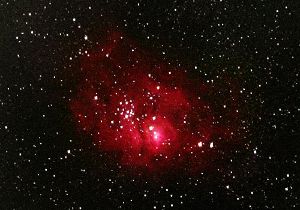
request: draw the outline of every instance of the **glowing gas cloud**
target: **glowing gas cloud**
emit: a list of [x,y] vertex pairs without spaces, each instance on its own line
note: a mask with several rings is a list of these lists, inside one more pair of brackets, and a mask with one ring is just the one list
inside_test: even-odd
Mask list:
[[[201,156],[205,150],[214,150],[219,141],[228,141],[231,137],[234,127],[232,122],[237,118],[233,97],[227,101],[227,114],[221,119],[220,112],[215,110],[215,103],[210,103],[215,99],[209,98],[210,87],[199,78],[193,76],[185,69],[168,63],[154,56],[142,49],[134,42],[119,33],[115,32],[110,34],[100,47],[82,56],[81,63],[81,81],[78,87],[76,95],[71,101],[70,106],[79,129],[91,135],[99,150],[118,154],[120,163],[124,165],[137,167],[160,168],[173,167],[192,162],[201,165],[201,158],[210,158]],[[222,109],[225,104],[218,104]]]

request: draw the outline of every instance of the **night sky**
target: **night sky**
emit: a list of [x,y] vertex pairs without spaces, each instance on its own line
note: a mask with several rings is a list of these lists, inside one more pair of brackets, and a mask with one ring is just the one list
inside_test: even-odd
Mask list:
[[214,1],[193,0],[175,1],[163,0],[141,1],[116,0],[96,1],[14,1],[2,0],[0,7],[0,209],[235,209],[300,209],[300,179],[299,175],[300,135],[300,67],[299,63],[300,47],[300,1]]

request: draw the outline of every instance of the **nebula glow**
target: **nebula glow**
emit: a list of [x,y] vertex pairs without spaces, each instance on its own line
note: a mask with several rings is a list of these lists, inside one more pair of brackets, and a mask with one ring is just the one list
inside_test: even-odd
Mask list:
[[[121,164],[134,167],[161,168],[173,167],[188,163],[195,164],[201,164],[203,158],[211,158],[201,155],[206,150],[213,150],[219,141],[226,141],[231,138],[233,126],[221,122],[225,122],[218,114],[208,96],[209,87],[199,78],[192,77],[185,69],[170,64],[146,52],[131,40],[122,37],[120,33],[111,33],[104,44],[91,53],[87,53],[81,57],[81,80],[76,95],[71,101],[70,106],[79,128],[88,134],[92,136],[99,150],[119,154],[119,160]],[[227,107],[231,107],[228,113],[235,113],[232,103],[227,101]],[[238,116],[227,113],[227,122]]]

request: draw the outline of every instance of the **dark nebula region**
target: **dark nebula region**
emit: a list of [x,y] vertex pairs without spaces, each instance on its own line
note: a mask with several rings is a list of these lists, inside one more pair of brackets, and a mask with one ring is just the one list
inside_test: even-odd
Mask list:
[[[235,137],[235,132],[238,128],[239,115],[236,105],[238,99],[235,95],[234,88],[231,88],[225,98],[218,95],[225,86],[216,85],[211,81],[205,81],[198,75],[194,75],[183,67],[167,62],[148,50],[140,48],[138,44],[119,32],[112,32],[105,38],[100,47],[84,54],[81,59],[81,81],[78,86],[76,95],[71,101],[70,106],[79,129],[87,135],[91,135],[100,152],[106,152],[113,154],[118,154],[118,160],[123,166],[144,168],[154,171],[162,169],[176,169],[188,167],[193,171],[203,167],[203,163],[212,158],[213,153],[209,153],[221,144],[231,144]],[[224,76],[224,80],[230,79]]]

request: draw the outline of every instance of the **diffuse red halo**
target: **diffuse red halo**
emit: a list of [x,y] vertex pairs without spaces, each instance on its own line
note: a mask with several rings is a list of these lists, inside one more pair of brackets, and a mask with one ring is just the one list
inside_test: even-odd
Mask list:
[[[196,78],[191,79],[185,70],[171,65],[144,52],[135,44],[126,38],[122,37],[120,33],[114,32],[108,38],[101,48],[92,53],[83,55],[81,65],[84,77],[78,89],[76,97],[72,99],[70,106],[75,118],[78,123],[79,128],[92,135],[95,142],[101,151],[117,152],[121,154],[120,160],[123,165],[143,167],[154,169],[170,167],[175,165],[179,167],[189,162],[202,164],[199,155],[206,149],[213,149],[217,141],[231,138],[232,126],[216,123],[216,117],[212,105],[204,99],[206,94],[207,88],[200,79]],[[233,118],[237,117],[236,113],[228,116]],[[235,113],[232,106],[230,112]]]

